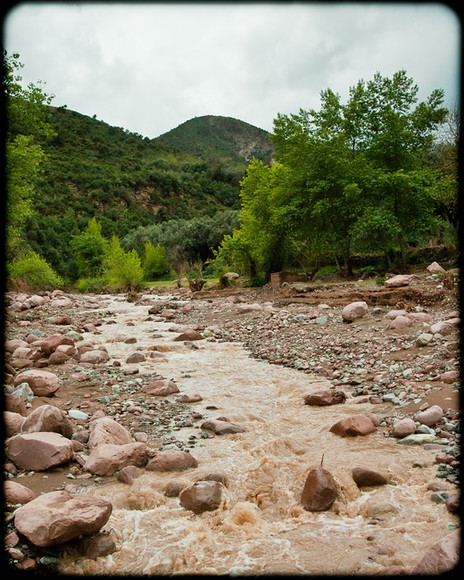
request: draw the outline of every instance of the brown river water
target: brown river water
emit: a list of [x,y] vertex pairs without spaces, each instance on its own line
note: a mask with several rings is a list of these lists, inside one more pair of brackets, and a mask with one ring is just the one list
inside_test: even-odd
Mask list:
[[[190,394],[199,393],[204,400],[189,405],[209,419],[222,416],[244,428],[245,432],[205,438],[191,451],[200,464],[197,468],[178,473],[145,472],[129,486],[119,482],[83,487],[81,492],[108,499],[113,505],[112,515],[103,529],[110,531],[117,544],[117,552],[96,560],[63,558],[59,572],[73,575],[252,574],[372,575],[389,566],[413,566],[420,559],[427,547],[449,533],[459,520],[442,505],[432,502],[426,485],[435,479],[434,452],[419,446],[405,446],[386,436],[382,429],[368,436],[342,438],[328,431],[333,423],[352,414],[372,412],[372,405],[348,398],[345,404],[326,407],[309,407],[303,403],[304,395],[331,385],[322,379],[251,358],[243,347],[235,343],[196,341],[196,349],[174,341],[170,323],[147,321],[147,307],[131,304],[120,298],[112,298],[107,306],[116,316],[117,324],[103,324],[93,338],[96,344],[104,344],[111,356],[125,361],[128,345],[113,340],[118,333],[137,338],[137,348],[145,349],[155,344],[167,347],[166,359],[150,359],[137,365],[141,374],[154,371],[176,381],[181,391]],[[219,509],[197,515],[181,507],[178,497],[166,497],[163,492],[167,482],[179,479],[192,482],[211,472],[224,473],[228,479]],[[322,462],[338,482],[340,493],[331,510],[319,513],[306,511],[301,507],[300,497],[308,471]],[[359,490],[350,475],[354,466],[365,466],[379,471],[388,477],[389,485]],[[199,435],[199,427],[183,427],[180,436]],[[374,411],[381,414],[382,406],[376,405]],[[153,339],[154,331],[162,337]]]

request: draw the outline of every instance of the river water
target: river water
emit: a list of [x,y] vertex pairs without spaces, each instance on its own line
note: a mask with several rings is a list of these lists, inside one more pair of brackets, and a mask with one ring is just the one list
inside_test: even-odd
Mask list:
[[[372,574],[387,566],[412,566],[419,560],[427,547],[447,534],[458,519],[443,506],[432,502],[427,485],[436,478],[435,453],[418,446],[404,446],[385,436],[381,429],[365,437],[342,438],[328,431],[333,423],[352,414],[382,411],[382,405],[356,404],[350,397],[344,404],[327,407],[309,407],[302,402],[305,394],[331,386],[325,380],[251,358],[239,344],[198,340],[195,348],[173,341],[173,333],[168,330],[171,324],[147,319],[147,307],[133,304],[119,298],[109,298],[108,307],[116,316],[116,324],[102,325],[93,340],[106,346],[111,356],[124,362],[129,345],[113,340],[118,333],[137,338],[137,348],[143,350],[157,344],[165,349],[166,359],[150,359],[137,365],[141,374],[154,371],[177,382],[181,392],[201,394],[203,400],[189,406],[209,418],[224,417],[244,428],[244,432],[203,439],[192,451],[199,464],[198,468],[176,473],[145,472],[130,485],[117,482],[91,488],[83,488],[82,492],[107,499],[113,503],[113,512],[104,529],[110,531],[118,547],[117,552],[96,560],[68,558],[62,561],[61,572],[71,574],[140,575],[183,574],[335,574],[339,575]],[[177,497],[166,497],[163,492],[167,482],[179,479],[192,482],[211,472],[221,472],[228,478],[219,509],[197,515],[183,508]],[[302,509],[300,497],[308,471],[322,462],[334,477],[341,489],[331,511],[314,513]],[[389,485],[359,490],[351,477],[351,469],[357,466],[365,466],[379,471],[388,477]],[[184,427],[181,436],[200,435],[197,427]]]

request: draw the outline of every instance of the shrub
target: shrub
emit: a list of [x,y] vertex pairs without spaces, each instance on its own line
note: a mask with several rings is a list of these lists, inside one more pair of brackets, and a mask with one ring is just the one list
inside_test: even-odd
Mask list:
[[77,281],[76,286],[76,291],[82,293],[97,293],[103,290],[104,287],[102,279],[98,278],[82,278]]
[[144,280],[148,281],[151,280],[157,280],[170,273],[170,266],[166,254],[166,249],[158,243],[155,247],[151,242],[145,242],[145,250],[143,262],[143,268]]
[[39,256],[36,252],[30,251],[25,256],[10,263],[7,266],[8,275],[10,283],[15,284],[23,285],[35,290],[48,289],[64,286],[64,281],[53,269],[46,260]]
[[113,236],[105,256],[103,263],[103,267],[104,271],[103,276],[104,281],[108,286],[113,287],[119,290],[130,290],[140,288],[143,278],[143,271],[140,258],[135,250],[126,252],[121,248],[118,236]]

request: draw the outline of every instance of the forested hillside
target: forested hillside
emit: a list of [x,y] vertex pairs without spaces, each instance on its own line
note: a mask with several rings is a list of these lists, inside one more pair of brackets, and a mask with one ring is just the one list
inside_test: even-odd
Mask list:
[[[47,158],[37,184],[38,194],[35,199],[36,214],[31,218],[26,237],[32,248],[46,258],[57,271],[67,277],[75,277],[75,262],[69,244],[69,236],[81,232],[93,216],[101,223],[103,236],[118,235],[121,239],[135,228],[157,224],[176,219],[189,220],[206,216],[210,217],[231,209],[237,210],[239,205],[239,181],[243,176],[250,156],[255,152],[263,159],[269,160],[271,145],[266,132],[234,119],[226,119],[227,131],[221,118],[216,125],[214,116],[193,120],[194,132],[184,130],[190,122],[160,138],[152,140],[67,109],[50,107],[49,123],[56,136],[42,145]],[[267,144],[267,151],[262,149]]]

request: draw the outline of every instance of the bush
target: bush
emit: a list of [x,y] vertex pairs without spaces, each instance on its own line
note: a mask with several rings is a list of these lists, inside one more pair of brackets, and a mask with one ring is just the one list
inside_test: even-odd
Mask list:
[[46,260],[39,256],[36,252],[30,251],[25,256],[10,263],[7,266],[8,275],[10,283],[22,285],[34,290],[49,289],[64,286],[64,281],[53,269]]
[[103,262],[103,267],[104,271],[103,276],[104,281],[109,286],[121,290],[132,290],[140,288],[143,278],[143,271],[140,258],[134,249],[126,253],[121,247],[117,236],[113,236]]
[[82,293],[97,293],[103,291],[104,287],[102,279],[98,278],[82,278],[77,281],[76,286],[76,291]]
[[166,249],[159,244],[155,246],[150,242],[145,242],[145,250],[143,262],[144,281],[157,280],[170,273],[170,266],[166,254]]

